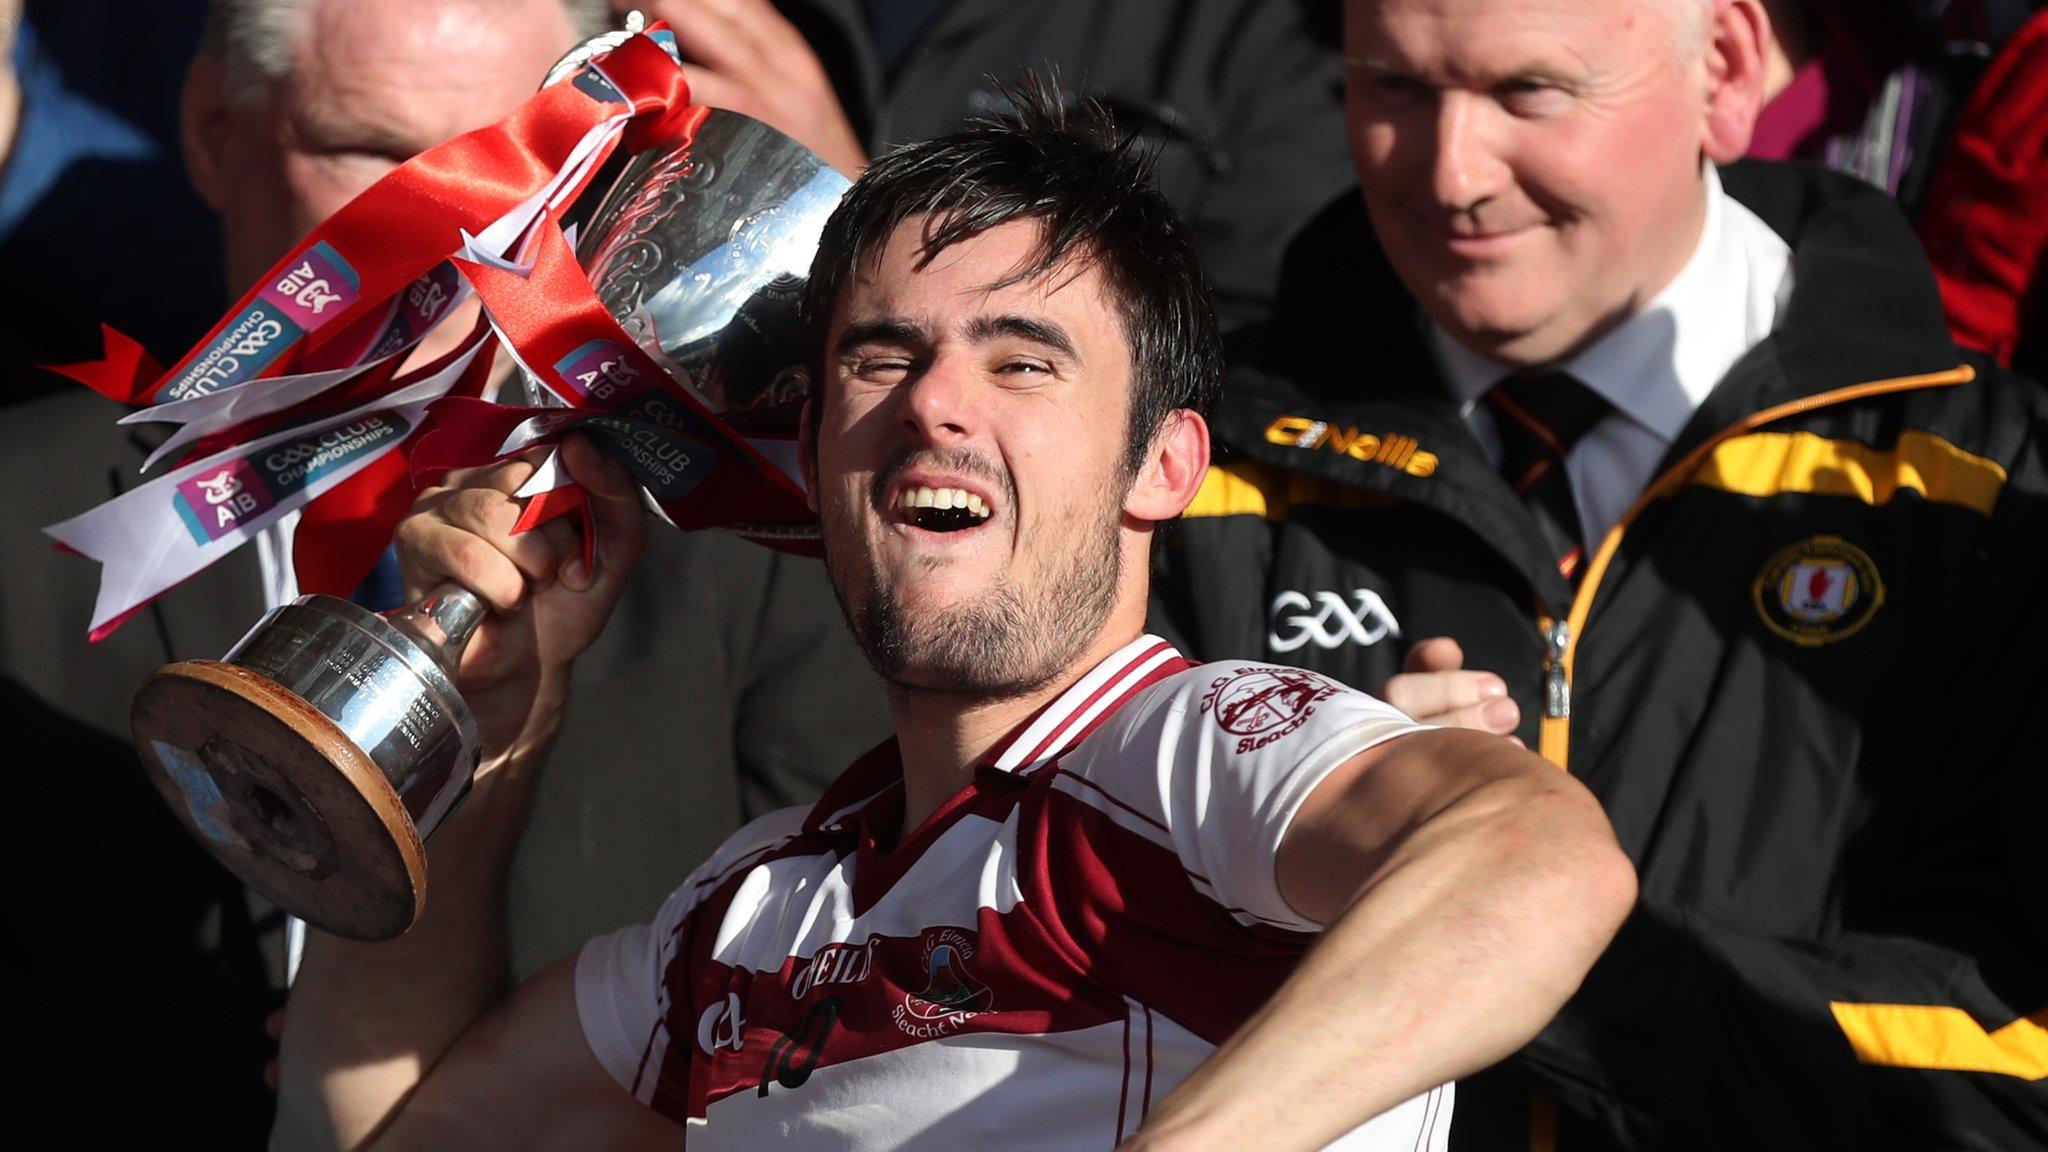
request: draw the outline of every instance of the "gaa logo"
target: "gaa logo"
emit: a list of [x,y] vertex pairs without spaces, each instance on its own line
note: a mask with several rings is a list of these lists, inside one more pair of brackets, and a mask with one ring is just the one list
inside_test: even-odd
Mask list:
[[697,1026],[697,1039],[700,1049],[708,1055],[716,1055],[721,1048],[737,1052],[744,1046],[745,1025],[741,1002],[737,993],[728,992],[724,999],[712,1003],[700,1016]]
[[1886,593],[1876,566],[1865,552],[1837,536],[1817,536],[1783,549],[1766,563],[1753,586],[1753,598],[1762,621],[1772,632],[1803,647],[1814,647],[1845,639],[1864,628],[1882,604]]
[[1312,599],[1302,592],[1287,590],[1276,596],[1269,610],[1270,624],[1267,639],[1268,650],[1276,654],[1290,653],[1312,642],[1319,648],[1330,650],[1351,643],[1367,648],[1386,638],[1401,639],[1401,629],[1391,611],[1377,593],[1368,589],[1355,589],[1348,603],[1339,592],[1317,591]]

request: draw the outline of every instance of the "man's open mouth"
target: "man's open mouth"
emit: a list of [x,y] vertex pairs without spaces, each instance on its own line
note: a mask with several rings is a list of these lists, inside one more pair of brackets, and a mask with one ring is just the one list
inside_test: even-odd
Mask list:
[[980,496],[959,488],[941,487],[937,488],[917,486],[903,489],[897,500],[897,510],[908,524],[929,531],[947,533],[978,526],[992,516],[992,511]]

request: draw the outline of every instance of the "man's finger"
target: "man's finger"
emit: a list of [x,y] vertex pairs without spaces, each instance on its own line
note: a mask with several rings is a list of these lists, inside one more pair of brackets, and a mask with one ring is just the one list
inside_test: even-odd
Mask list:
[[1462,708],[1428,718],[1428,722],[1442,727],[1467,729],[1505,736],[1512,734],[1520,723],[1520,709],[1511,698],[1501,697],[1474,706]]
[[623,466],[582,435],[570,435],[562,443],[562,462],[571,477],[584,486],[590,497],[592,527],[596,534],[597,572],[585,571],[580,554],[567,559],[559,571],[564,586],[583,592],[602,579],[623,577],[636,563],[644,545],[646,522],[638,484]]
[[1498,676],[1487,672],[1461,670],[1452,672],[1404,673],[1390,679],[1380,695],[1384,700],[1412,716],[1427,719],[1462,709],[1473,708],[1507,696],[1506,686]]
[[[698,64],[717,72],[729,72],[746,69],[758,58],[757,39],[740,19],[718,6],[697,2],[666,5],[664,15],[676,37],[678,54],[685,64]],[[695,78],[690,76],[693,99],[699,103]]]
[[1457,641],[1448,637],[1434,637],[1419,642],[1410,649],[1403,662],[1403,673],[1429,673],[1454,671],[1463,668],[1464,655]]

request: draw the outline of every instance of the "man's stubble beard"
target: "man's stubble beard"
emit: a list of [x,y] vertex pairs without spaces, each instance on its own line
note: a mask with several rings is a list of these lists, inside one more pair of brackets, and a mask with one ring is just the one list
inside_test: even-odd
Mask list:
[[[1083,538],[1073,548],[1049,547],[1038,552],[1032,597],[1006,578],[983,590],[974,601],[935,612],[908,610],[882,586],[873,558],[863,549],[850,556],[830,543],[833,539],[861,541],[859,517],[833,512],[823,532],[828,573],[845,617],[872,668],[898,690],[914,693],[947,693],[994,699],[1020,697],[1048,684],[1072,666],[1098,638],[1114,607],[1121,573],[1121,493],[1129,483],[1119,474],[1108,507],[1082,521]],[[857,587],[862,593],[857,600],[848,593]]]

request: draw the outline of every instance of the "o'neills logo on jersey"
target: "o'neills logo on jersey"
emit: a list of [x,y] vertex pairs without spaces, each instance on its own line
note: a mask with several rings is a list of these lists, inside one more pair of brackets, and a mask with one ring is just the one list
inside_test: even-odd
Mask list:
[[359,278],[349,264],[324,240],[307,250],[259,293],[260,298],[274,305],[306,331],[312,331],[353,304],[359,296]]
[[1875,564],[1865,552],[1837,536],[1817,536],[1786,547],[1767,561],[1753,586],[1753,600],[1764,623],[1774,633],[1803,647],[1819,646],[1852,636],[1867,624],[1885,600],[1885,589]]
[[866,980],[872,971],[872,960],[877,938],[870,938],[865,945],[838,943],[825,945],[797,970],[791,984],[790,992],[793,999],[802,999],[812,988],[856,983]]
[[1280,416],[1267,427],[1265,437],[1270,443],[1302,449],[1325,449],[1359,461],[1385,465],[1417,478],[1425,478],[1437,471],[1439,456],[1421,449],[1414,438],[1396,433],[1381,435],[1363,432],[1355,427],[1340,427],[1321,420],[1294,416]]
[[1317,710],[1316,704],[1335,695],[1338,686],[1316,674],[1295,669],[1253,666],[1234,669],[1232,674],[1214,680],[1200,703],[1200,712],[1211,715],[1222,730],[1240,737],[1234,750],[1240,755],[1268,746],[1300,729]]
[[934,1039],[955,1032],[966,1022],[992,1008],[993,992],[975,977],[968,967],[976,952],[971,936],[957,929],[947,928],[925,933],[922,939],[926,986],[921,992],[905,994],[904,1002],[892,1009],[892,1019],[903,1033],[917,1039]]

